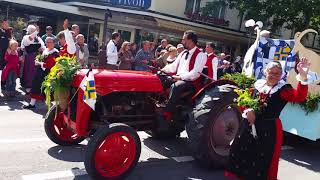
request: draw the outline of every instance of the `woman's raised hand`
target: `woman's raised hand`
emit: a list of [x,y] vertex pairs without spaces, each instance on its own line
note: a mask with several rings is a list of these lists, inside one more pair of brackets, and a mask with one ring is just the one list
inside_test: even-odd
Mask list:
[[307,81],[307,78],[310,67],[310,63],[311,64],[307,58],[304,57],[302,58],[301,59],[297,66],[297,69],[300,75],[301,80],[303,81]]

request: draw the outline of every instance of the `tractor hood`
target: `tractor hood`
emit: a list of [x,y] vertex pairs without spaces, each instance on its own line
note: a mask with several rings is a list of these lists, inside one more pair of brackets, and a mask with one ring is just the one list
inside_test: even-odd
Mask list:
[[[114,92],[159,92],[163,91],[163,87],[160,80],[157,76],[149,72],[133,71],[111,70],[95,69],[93,71],[94,75],[97,93],[101,95],[105,95]],[[79,87],[81,82],[88,72],[88,69],[81,69],[76,75],[73,82],[73,86]]]

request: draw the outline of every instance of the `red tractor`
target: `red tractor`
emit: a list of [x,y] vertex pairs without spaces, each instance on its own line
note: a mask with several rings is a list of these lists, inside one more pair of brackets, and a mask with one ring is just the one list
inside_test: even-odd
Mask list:
[[181,95],[181,102],[177,106],[167,130],[159,130],[156,121],[158,112],[165,107],[168,99],[168,92],[164,87],[162,79],[168,75],[162,72],[154,74],[148,72],[93,70],[95,79],[96,89],[98,96],[94,112],[83,100],[83,90],[76,91],[88,70],[82,70],[76,75],[70,93],[70,102],[68,108],[64,111],[54,105],[48,113],[45,120],[45,131],[48,137],[55,143],[62,146],[69,146],[78,144],[86,138],[90,139],[87,146],[84,164],[89,175],[94,179],[124,179],[134,168],[138,162],[141,150],[141,143],[137,131],[144,131],[156,138],[173,138],[179,136],[183,129],[187,131],[191,149],[196,160],[207,166],[214,167],[220,167],[226,164],[231,142],[238,131],[242,119],[240,111],[235,102],[237,95],[234,91],[236,84],[230,81],[216,81],[206,85],[199,91],[195,93],[190,92]]

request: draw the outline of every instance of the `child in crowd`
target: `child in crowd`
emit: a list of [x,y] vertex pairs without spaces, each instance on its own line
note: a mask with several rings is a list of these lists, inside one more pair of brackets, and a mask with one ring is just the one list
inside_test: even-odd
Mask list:
[[16,93],[16,80],[19,76],[19,63],[18,46],[18,42],[12,39],[12,40],[9,41],[9,48],[8,48],[6,53],[5,54],[5,58],[6,64],[3,70],[1,80],[5,82],[4,86],[5,84],[4,90],[5,90],[3,94],[10,97],[14,97]]

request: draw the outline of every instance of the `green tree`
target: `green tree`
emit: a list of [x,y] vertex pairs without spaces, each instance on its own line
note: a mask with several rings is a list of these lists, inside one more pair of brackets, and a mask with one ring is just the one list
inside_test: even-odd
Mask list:
[[229,7],[238,9],[242,13],[243,13],[246,19],[251,19],[260,20],[264,22],[266,26],[270,27],[273,31],[283,26],[288,29],[296,31],[300,31],[309,28],[313,28],[319,31],[320,29],[320,0],[227,0]]

